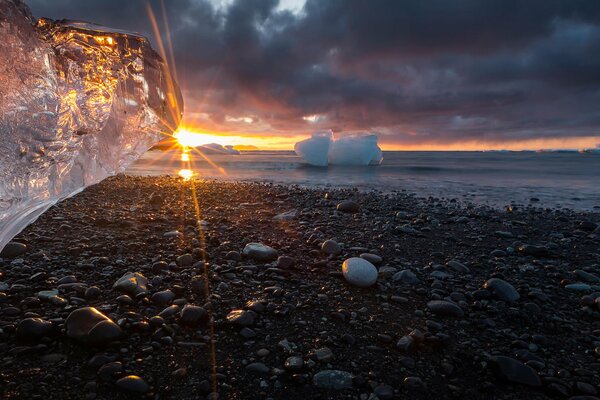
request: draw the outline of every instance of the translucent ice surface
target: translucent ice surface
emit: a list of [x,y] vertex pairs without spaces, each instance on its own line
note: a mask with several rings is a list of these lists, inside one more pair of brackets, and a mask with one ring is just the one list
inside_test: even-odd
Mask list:
[[57,201],[76,193],[85,187],[122,171],[167,133],[173,132],[179,123],[183,107],[181,93],[160,56],[153,51],[147,39],[136,34],[108,29],[97,25],[70,21],[34,20],[27,6],[20,0],[0,0],[0,138],[0,250],[15,235]]
[[317,166],[338,165],[354,165],[358,166],[377,165],[381,164],[383,159],[382,152],[377,143],[378,141],[377,136],[373,134],[353,134],[344,136],[335,140],[332,131],[314,133],[311,138],[296,143],[295,147],[295,151],[303,160],[309,164]]

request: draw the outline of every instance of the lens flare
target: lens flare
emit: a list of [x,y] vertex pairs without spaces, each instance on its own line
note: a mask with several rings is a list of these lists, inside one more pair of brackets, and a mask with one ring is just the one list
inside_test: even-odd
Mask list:
[[188,181],[194,176],[194,172],[192,170],[188,169],[182,169],[180,170],[179,170],[178,174],[184,181]]

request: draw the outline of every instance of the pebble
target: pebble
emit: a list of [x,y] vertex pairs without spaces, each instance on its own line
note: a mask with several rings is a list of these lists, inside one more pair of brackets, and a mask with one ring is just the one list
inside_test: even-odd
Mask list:
[[325,389],[339,390],[352,388],[353,379],[353,375],[349,372],[338,370],[324,370],[317,373],[313,376],[313,384],[317,387]]
[[147,393],[149,389],[149,385],[140,377],[135,375],[130,375],[119,379],[116,383],[118,388],[127,392],[139,394],[143,394]]
[[11,241],[6,244],[4,248],[0,252],[0,257],[7,258],[15,258],[23,254],[27,251],[27,247],[25,244]]
[[341,253],[341,248],[339,244],[333,240],[326,240],[326,241],[322,243],[321,250],[324,253],[330,255],[337,255]]
[[464,311],[456,304],[448,301],[440,300],[435,300],[427,302],[427,307],[435,314],[445,316],[459,317],[463,317]]
[[538,387],[541,386],[541,381],[536,371],[532,368],[512,358],[503,356],[495,356],[490,361],[490,365],[493,371],[502,378],[512,383],[522,384],[534,387]]
[[151,297],[152,302],[160,306],[165,306],[171,303],[175,297],[175,295],[171,290],[167,289],[168,290],[161,291],[154,293]]
[[40,318],[26,318],[20,322],[17,328],[16,335],[19,340],[28,341],[38,341],[42,338],[46,336],[50,336],[53,331],[53,324],[49,321],[44,320]]
[[287,370],[292,371],[298,371],[302,370],[304,366],[304,362],[302,357],[298,356],[291,356],[286,359],[284,364],[284,368]]
[[392,276],[392,281],[397,282],[408,283],[406,284],[414,285],[418,284],[420,282],[417,276],[410,270],[407,269],[399,271]]
[[259,375],[268,375],[270,371],[270,368],[268,367],[263,363],[257,362],[253,362],[255,363],[251,363],[246,366],[246,370],[251,373]]
[[371,286],[377,282],[378,272],[375,266],[369,262],[361,258],[353,257],[344,261],[342,265],[342,272],[343,276],[347,282],[355,286],[365,288]]
[[95,308],[91,307],[83,307],[70,313],[65,322],[67,336],[86,344],[97,345],[103,345],[118,339],[122,336],[121,328],[110,319]]
[[256,261],[263,262],[273,261],[273,260],[277,259],[278,255],[277,251],[270,247],[260,243],[248,243],[243,250],[243,254],[247,257]]
[[382,263],[383,261],[382,257],[381,257],[378,255],[370,253],[361,253],[360,256],[360,258],[362,258],[366,260],[375,265],[378,265]]
[[209,320],[209,316],[207,311],[203,308],[195,305],[187,304],[182,309],[180,313],[180,319],[182,323],[189,326],[194,327],[207,324]]
[[520,299],[520,296],[516,289],[509,283],[501,279],[497,278],[491,278],[484,284],[484,288],[490,290],[497,299],[511,303],[516,301]]
[[117,280],[113,286],[113,289],[127,294],[134,297],[146,294],[148,290],[147,287],[148,279],[141,274],[136,272],[126,272],[121,278]]
[[336,205],[336,209],[341,212],[348,213],[357,213],[360,209],[360,208],[359,204],[351,200],[345,200]]
[[255,315],[253,312],[244,310],[232,310],[227,316],[226,318],[229,323],[241,326],[249,326],[253,324],[255,319]]

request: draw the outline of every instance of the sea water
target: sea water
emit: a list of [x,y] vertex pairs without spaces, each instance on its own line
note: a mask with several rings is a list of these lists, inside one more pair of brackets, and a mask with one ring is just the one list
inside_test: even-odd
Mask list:
[[[209,179],[270,182],[284,184],[296,184],[311,187],[350,187],[362,190],[378,190],[389,193],[396,191],[412,193],[420,197],[443,197],[471,203],[502,207],[512,204],[571,208],[581,210],[600,210],[600,154],[569,152],[384,152],[384,162],[378,166],[361,167],[343,166],[315,167],[304,164],[292,151],[253,151],[235,155],[205,155],[209,160],[192,152],[191,168],[197,177]],[[129,175],[176,175],[180,169],[189,167],[180,161],[181,152],[174,151],[148,151],[126,171]]]

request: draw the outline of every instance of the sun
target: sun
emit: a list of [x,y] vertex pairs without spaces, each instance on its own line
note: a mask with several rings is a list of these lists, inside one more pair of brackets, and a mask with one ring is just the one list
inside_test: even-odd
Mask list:
[[206,136],[200,133],[197,133],[184,128],[180,128],[172,135],[182,147],[196,147],[206,143]]

